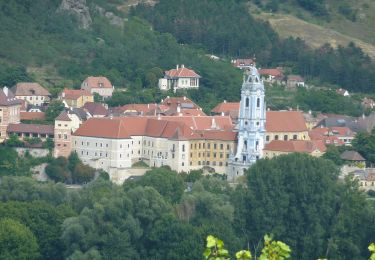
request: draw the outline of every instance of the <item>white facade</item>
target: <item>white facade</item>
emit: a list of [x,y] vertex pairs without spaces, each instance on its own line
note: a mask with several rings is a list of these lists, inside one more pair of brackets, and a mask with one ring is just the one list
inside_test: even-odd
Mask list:
[[40,96],[34,95],[30,95],[28,96],[16,96],[17,99],[25,100],[27,103],[33,105],[38,106],[42,106],[44,104],[49,102],[50,100],[51,99],[47,96]]
[[164,78],[160,78],[158,83],[159,89],[165,91],[169,90],[168,81],[168,79]]
[[105,98],[108,98],[112,96],[114,90],[113,86],[112,88],[91,88],[90,93],[91,91],[91,95],[92,94],[96,93]]
[[238,122],[238,139],[237,150],[234,156],[231,157],[228,168],[228,180],[233,181],[238,177],[243,175],[245,170],[247,170],[254,162],[262,157],[265,143],[265,127],[266,121],[265,92],[263,83],[256,68],[252,66],[245,77],[241,91],[241,95],[240,108]]
[[99,169],[99,168],[108,171],[112,168],[126,168],[131,167],[131,139],[117,139],[99,138],[93,137],[73,136],[72,140],[73,144],[73,148],[77,153],[80,158],[84,163],[89,165],[94,168]]
[[170,140],[165,138],[160,138],[144,136],[135,136],[128,139],[114,139],[94,137],[74,136],[72,137],[73,148],[84,163],[89,165],[94,168],[109,171],[114,168],[119,169],[130,168],[136,162],[142,160],[151,167],[160,167],[165,165],[178,172],[184,171],[189,172],[189,141]]

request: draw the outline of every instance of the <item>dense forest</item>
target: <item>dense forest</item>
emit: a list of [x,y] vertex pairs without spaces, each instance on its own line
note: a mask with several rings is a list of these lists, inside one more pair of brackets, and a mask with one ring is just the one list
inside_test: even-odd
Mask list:
[[177,174],[167,168],[152,169],[140,179],[126,182],[123,186],[117,186],[100,177],[81,189],[67,189],[63,184],[39,183],[26,177],[0,177],[0,248],[3,256],[11,256],[16,259],[63,259],[202,259],[206,237],[211,234],[223,239],[230,252],[248,248],[255,255],[259,255],[264,235],[269,234],[289,245],[294,259],[316,259],[320,257],[331,259],[365,259],[369,257],[367,247],[374,238],[375,230],[375,216],[374,205],[370,205],[356,183],[348,180],[338,180],[338,171],[335,165],[330,161],[299,154],[293,154],[272,159],[262,159],[249,169],[241,185],[234,188],[229,186],[227,182],[217,177],[204,177],[199,170],[188,174]]
[[[208,52],[229,57],[256,56],[259,66],[265,67],[272,66],[284,66],[292,68],[292,72],[300,74],[308,79],[316,78],[322,82],[326,82],[340,86],[352,91],[365,92],[371,92],[375,84],[375,76],[372,72],[375,68],[375,63],[357,47],[353,44],[335,49],[327,44],[316,50],[311,49],[302,40],[290,38],[285,40],[280,39],[268,24],[254,20],[248,12],[245,1],[221,1],[207,0],[203,1],[195,0],[190,1],[178,0],[162,0],[153,7],[140,5],[134,9],[133,14],[143,17],[153,24],[156,30],[173,34],[179,42],[202,47]],[[299,5],[312,10],[317,10],[323,5],[323,1],[301,1]]]

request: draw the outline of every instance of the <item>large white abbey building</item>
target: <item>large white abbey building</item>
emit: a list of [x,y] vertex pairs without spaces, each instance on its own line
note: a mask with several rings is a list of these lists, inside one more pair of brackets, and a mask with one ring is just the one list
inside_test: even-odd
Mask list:
[[245,75],[241,91],[241,97],[239,115],[237,128],[238,130],[238,138],[237,151],[230,158],[228,168],[228,180],[233,181],[238,177],[243,175],[245,170],[246,170],[262,156],[265,143],[266,108],[265,103],[265,91],[263,82],[260,78],[258,70],[252,65]]

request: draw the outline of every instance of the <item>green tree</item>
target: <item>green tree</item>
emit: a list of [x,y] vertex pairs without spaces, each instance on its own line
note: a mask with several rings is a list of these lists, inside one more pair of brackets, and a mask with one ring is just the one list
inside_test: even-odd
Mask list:
[[5,147],[0,147],[0,176],[9,175],[17,175],[18,173],[18,155],[16,151],[11,148]]
[[72,174],[72,179],[74,183],[76,183],[81,184],[86,183],[94,179],[95,175],[95,169],[87,165],[85,165],[82,163],[77,163]]
[[33,233],[26,226],[22,224],[17,221],[10,219],[4,218],[0,220],[0,250],[1,254],[0,259],[38,259],[39,255],[39,250],[37,242],[35,237]]
[[129,184],[125,182],[124,186],[125,188],[129,187],[133,187],[134,185],[139,186],[149,186],[155,189],[170,202],[175,203],[179,202],[181,198],[184,191],[184,183],[182,177],[174,171],[172,171],[164,166],[160,168],[156,168],[146,172],[146,173],[140,180],[133,183]]
[[324,153],[323,158],[333,161],[335,164],[339,166],[343,164],[343,161],[340,156],[340,151],[338,147],[333,145],[328,145],[327,148],[326,152]]
[[46,111],[46,120],[52,122],[53,122],[58,115],[64,110],[64,104],[59,100],[53,100],[49,105]]
[[374,130],[370,133],[358,133],[355,137],[352,142],[352,146],[367,160],[373,163],[375,163],[375,130]]
[[23,147],[24,145],[24,144],[19,138],[17,134],[11,134],[7,140],[6,141],[6,146],[13,147]]
[[71,174],[68,167],[69,166],[68,161],[65,157],[59,157],[53,160],[46,166],[45,171],[49,178],[50,178],[56,182],[65,182],[70,181],[71,177]]
[[[357,220],[368,217],[373,218],[373,213],[369,214],[368,205],[356,186],[346,186],[337,181],[338,171],[337,167],[330,161],[301,154],[292,154],[277,157],[270,160],[264,159],[259,161],[248,170],[247,177],[247,183],[248,189],[244,190],[244,200],[240,200],[236,206],[237,214],[245,214],[236,217],[236,219],[242,218],[246,221],[238,223],[237,229],[248,232],[248,237],[251,243],[256,245],[259,237],[266,233],[271,233],[278,237],[282,237],[294,250],[293,256],[299,259],[315,259],[322,256],[330,258],[351,259],[360,257],[364,254],[363,243],[369,234]],[[354,200],[359,206],[356,213],[350,208]],[[344,241],[345,247],[341,248],[335,241]],[[346,221],[351,221],[352,225],[344,228]],[[345,248],[353,249],[349,255]],[[352,234],[343,236],[347,232]]]
[[61,229],[60,226],[65,218],[75,215],[75,213],[68,205],[63,204],[56,207],[49,203],[44,201],[20,202],[16,201],[0,202],[0,219],[5,218],[11,219],[19,222],[28,227],[35,236],[39,245],[40,257],[44,259],[63,259],[63,253],[64,249],[60,240],[60,233]]

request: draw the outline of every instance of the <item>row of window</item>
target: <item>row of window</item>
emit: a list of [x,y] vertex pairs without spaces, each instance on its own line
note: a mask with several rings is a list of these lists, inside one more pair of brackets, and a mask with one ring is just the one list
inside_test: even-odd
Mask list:
[[[200,158],[201,156],[205,157],[203,156],[210,157],[211,155],[211,153],[209,152],[205,152],[207,153],[201,152],[203,153],[198,153],[198,156],[196,157]],[[219,153],[219,157],[220,158],[224,158],[224,154],[226,158],[229,158],[229,153],[223,154],[225,153]],[[212,154],[214,158],[217,158],[217,155],[218,153],[214,152]],[[193,153],[190,153],[190,157],[192,158],[193,157]]]
[[[28,100],[29,99],[31,102],[33,100],[33,96],[29,96]],[[39,100],[39,97],[37,96],[35,96],[35,100]],[[40,100],[44,100],[44,97],[42,96],[41,95]],[[27,97],[24,97],[24,100],[27,100]]]
[[[206,143],[198,143],[198,146],[197,143],[193,144],[195,145],[191,144],[190,147],[192,150],[194,146],[194,149],[203,149],[201,148],[205,149],[206,147]],[[213,149],[217,149],[218,145],[219,144],[214,143],[213,145]],[[219,146],[221,151],[222,150],[224,149],[224,144],[220,144]],[[207,143],[207,149],[211,149],[211,144],[209,143]],[[228,150],[230,149],[230,145],[228,143],[226,146],[227,151]]]
[[[216,166],[224,166],[224,163],[219,161],[220,162],[213,161],[212,163],[209,161],[198,161],[198,165],[201,166],[201,165],[204,166],[204,165],[211,166],[209,165]],[[225,162],[225,166],[228,166],[228,162]],[[190,161],[190,165],[192,165],[192,161]]]
[[[288,135],[284,135],[283,138],[284,141],[287,141],[289,139]],[[274,138],[274,140],[279,140],[279,135],[275,135]],[[293,135],[293,140],[297,140],[298,138],[298,136],[297,135]],[[270,136],[268,135],[267,134],[266,139],[267,142],[270,141]]]
[[53,140],[54,136],[54,135],[43,134],[33,133],[16,133],[18,137],[32,137],[47,138],[52,138]]

